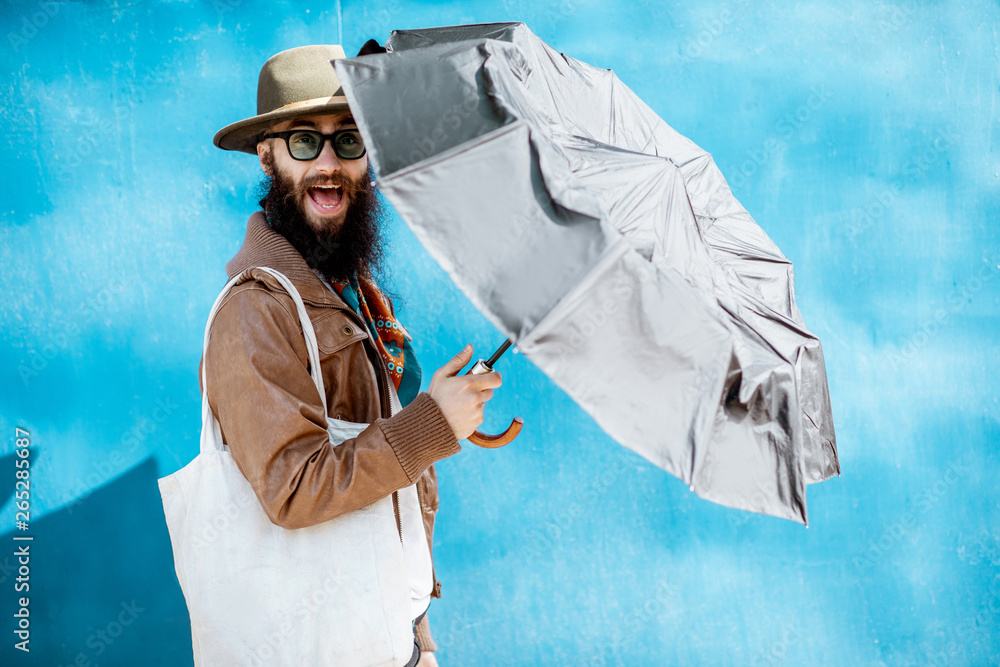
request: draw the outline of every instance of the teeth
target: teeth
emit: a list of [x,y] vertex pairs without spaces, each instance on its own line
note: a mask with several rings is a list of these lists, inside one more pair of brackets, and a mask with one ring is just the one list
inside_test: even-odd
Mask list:
[[[343,196],[342,186],[324,184],[322,185],[318,185],[310,186],[310,189],[318,189],[328,191],[335,191]],[[325,205],[313,200],[313,203],[321,209],[325,210],[332,211],[338,208],[339,204],[335,205]]]

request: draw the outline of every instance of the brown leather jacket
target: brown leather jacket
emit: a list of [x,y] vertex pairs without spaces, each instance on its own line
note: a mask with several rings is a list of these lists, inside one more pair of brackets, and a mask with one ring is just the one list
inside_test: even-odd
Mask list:
[[[433,463],[461,451],[456,436],[433,399],[423,392],[394,416],[390,416],[387,369],[373,345],[363,320],[316,276],[292,245],[268,226],[261,211],[251,216],[242,248],[226,267],[229,276],[244,275],[221,304],[214,322],[205,359],[209,403],[220,422],[223,438],[272,523],[291,529],[313,525],[355,510],[417,482],[429,546],[439,499]],[[265,265],[286,275],[299,291],[316,333],[330,418],[371,424],[358,437],[331,447],[320,400],[308,370],[308,356],[293,300],[271,275],[251,268]]]

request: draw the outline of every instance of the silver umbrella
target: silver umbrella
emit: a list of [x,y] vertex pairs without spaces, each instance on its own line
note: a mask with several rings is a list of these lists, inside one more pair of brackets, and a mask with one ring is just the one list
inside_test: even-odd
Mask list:
[[381,190],[422,243],[470,299],[518,348],[576,401],[613,438],[688,484],[700,497],[728,506],[807,523],[805,486],[840,473],[821,342],[806,329],[794,300],[792,265],[735,199],[710,155],[671,129],[608,70],[597,69],[555,51],[518,22],[392,32],[387,53],[336,62],[337,72],[365,140]]

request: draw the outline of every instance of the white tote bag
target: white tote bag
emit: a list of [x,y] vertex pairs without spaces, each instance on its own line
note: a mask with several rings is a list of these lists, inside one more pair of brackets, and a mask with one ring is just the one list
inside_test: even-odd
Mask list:
[[[410,659],[413,649],[410,594],[403,552],[391,496],[342,517],[306,528],[290,530],[272,524],[221,438],[219,425],[204,394],[200,454],[184,468],[159,481],[178,577],[190,614],[195,665],[207,667],[402,666]],[[307,343],[311,372],[326,412],[326,399],[314,330],[297,290],[283,274],[261,266],[278,280],[294,299]],[[354,437],[368,425],[329,419],[331,442]],[[229,281],[213,306],[206,328],[204,346],[206,352],[212,323],[222,300],[239,277]],[[203,366],[202,384],[207,387]]]

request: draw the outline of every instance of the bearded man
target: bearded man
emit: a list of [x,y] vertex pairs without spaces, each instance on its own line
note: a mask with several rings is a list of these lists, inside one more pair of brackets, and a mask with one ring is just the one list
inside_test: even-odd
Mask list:
[[[433,525],[438,499],[434,463],[460,451],[459,440],[468,437],[483,420],[483,407],[500,383],[499,374],[459,375],[473,353],[470,345],[434,373],[427,392],[420,392],[421,371],[408,332],[395,315],[391,299],[376,285],[383,259],[380,235],[381,212],[362,138],[330,61],[345,57],[340,46],[306,46],[279,53],[266,62],[259,75],[257,116],[224,127],[214,138],[219,148],[257,154],[266,179],[261,211],[251,214],[242,248],[225,268],[230,277],[242,276],[218,308],[204,360],[209,405],[219,421],[224,441],[271,522],[290,531],[332,521],[391,496],[405,556],[410,616],[414,623],[415,647],[408,664],[437,665],[425,612],[432,596],[440,597],[430,560]],[[325,412],[309,369],[307,348],[294,301],[274,276],[256,267],[269,267],[287,276],[300,294],[317,340],[327,408]],[[333,605],[379,605],[383,598],[373,594],[366,600],[332,600]],[[403,490],[415,485],[417,501],[407,506]],[[330,424],[343,424],[346,437],[334,437]],[[334,664],[330,656],[314,655],[316,665]]]

